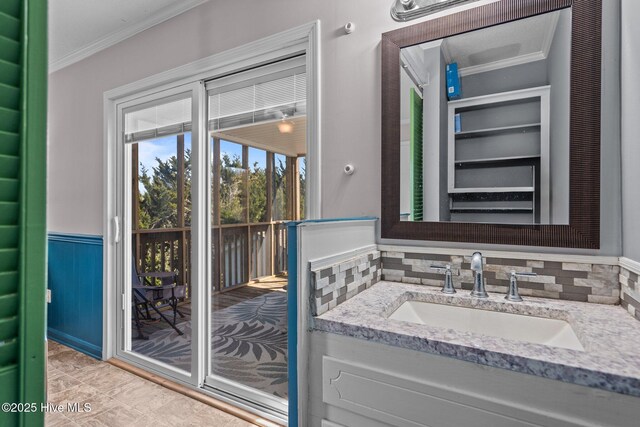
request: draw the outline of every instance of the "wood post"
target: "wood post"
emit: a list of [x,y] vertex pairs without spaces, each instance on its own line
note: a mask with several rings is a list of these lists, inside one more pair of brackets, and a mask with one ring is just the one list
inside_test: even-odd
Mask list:
[[[244,187],[243,191],[244,197],[244,204],[243,208],[244,212],[243,216],[245,223],[250,224],[250,212],[249,189],[249,147],[245,145],[242,145],[242,167],[244,171]],[[244,254],[245,260],[243,268],[246,268],[244,281],[249,281],[252,264],[251,262],[250,251],[251,227],[248,225],[246,229],[246,246],[244,250]]]
[[136,268],[140,270],[141,264],[139,261],[141,260],[140,234],[136,232],[140,228],[139,215],[140,206],[139,205],[140,201],[139,186],[139,147],[137,142],[132,145],[132,211],[132,229],[134,233],[134,242],[135,246],[134,251],[134,259],[136,263]]
[[189,259],[188,254],[187,233],[185,229],[185,179],[185,159],[184,134],[178,134],[176,140],[177,153],[176,155],[177,161],[177,227],[181,229],[180,236],[180,252],[179,257],[180,275],[180,279],[183,285],[187,285],[189,298],[191,293],[188,279],[187,268],[191,267],[186,265]]
[[[270,152],[266,152],[266,179],[267,189],[266,220],[271,223],[273,222],[273,208],[274,186],[273,174],[274,172],[274,153]],[[274,275],[275,269],[275,226],[271,224],[268,229],[269,244],[270,250],[270,273]]]
[[220,139],[216,137],[213,138],[212,162],[212,202],[213,216],[212,220],[215,231],[217,227],[217,234],[214,230],[212,241],[214,245],[214,258],[212,261],[212,272],[214,291],[220,291],[222,288],[222,272],[221,268],[222,250],[222,230],[219,228],[220,222]]
[[287,219],[293,220],[297,220],[300,218],[299,209],[299,182],[298,159],[295,157],[287,157],[286,164],[286,203]]
[[183,228],[185,224],[185,157],[184,138],[184,134],[179,134],[177,137],[177,211],[177,228]]

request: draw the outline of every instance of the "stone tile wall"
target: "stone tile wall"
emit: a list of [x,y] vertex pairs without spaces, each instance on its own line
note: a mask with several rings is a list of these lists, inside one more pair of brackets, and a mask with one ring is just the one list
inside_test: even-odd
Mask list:
[[[508,290],[510,272],[514,270],[518,272],[533,272],[539,274],[535,277],[518,277],[520,295],[609,304],[620,304],[620,285],[619,280],[620,266],[614,265],[560,262],[488,257],[484,259],[485,263],[484,270],[487,291],[506,294]],[[395,281],[441,287],[445,276],[430,267],[434,264],[442,265],[451,264],[452,268],[454,287],[471,290],[473,286],[473,274],[470,268],[470,256],[466,256],[382,251],[382,280]],[[640,292],[640,288],[635,288]]]
[[638,274],[626,268],[622,267],[621,266],[619,278],[621,287],[621,305],[633,316],[640,321],[640,280]]
[[317,316],[322,314],[373,285],[380,280],[381,255],[379,251],[374,251],[321,269],[311,271],[312,300],[311,305],[312,315]]

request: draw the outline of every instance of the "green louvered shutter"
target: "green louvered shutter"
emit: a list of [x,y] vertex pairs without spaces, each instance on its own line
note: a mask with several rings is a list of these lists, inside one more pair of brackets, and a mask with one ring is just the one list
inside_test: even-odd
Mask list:
[[423,221],[423,129],[423,101],[419,94],[412,88],[410,95],[410,126],[411,130],[410,141],[410,168],[411,198],[410,202],[411,216],[411,221]]
[[[0,0],[0,402],[43,403],[45,396],[45,259],[46,225],[45,221],[46,155],[46,0]],[[0,426],[43,426],[43,414],[39,412],[30,414],[0,412]]]

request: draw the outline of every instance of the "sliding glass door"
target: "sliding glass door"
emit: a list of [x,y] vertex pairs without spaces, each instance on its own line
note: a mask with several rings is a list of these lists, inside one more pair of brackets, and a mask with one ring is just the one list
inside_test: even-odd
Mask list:
[[305,218],[306,173],[306,76],[303,56],[211,81],[199,82],[124,100],[118,105],[117,204],[118,332],[118,356],[125,360],[180,381],[252,403],[281,417],[286,416],[288,392],[287,245],[286,222]]

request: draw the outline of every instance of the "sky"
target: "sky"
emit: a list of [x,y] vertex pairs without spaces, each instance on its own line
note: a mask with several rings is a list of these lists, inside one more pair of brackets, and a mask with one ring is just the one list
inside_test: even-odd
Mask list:
[[[170,157],[176,155],[176,135],[139,142],[139,162],[150,171],[157,165],[156,157],[165,162]],[[233,158],[235,156],[242,157],[242,146],[238,144],[221,140],[221,155],[226,154]],[[264,151],[249,147],[249,163],[252,168],[255,161],[258,161],[258,166],[262,168],[266,168],[266,156]],[[185,150],[191,149],[191,132],[185,134]]]
[[[176,135],[150,140],[142,141],[138,143],[138,148],[139,162],[151,173],[153,167],[157,165],[156,157],[165,162],[170,157],[176,155],[177,148],[176,143]],[[185,150],[191,149],[191,132],[185,134]]]

